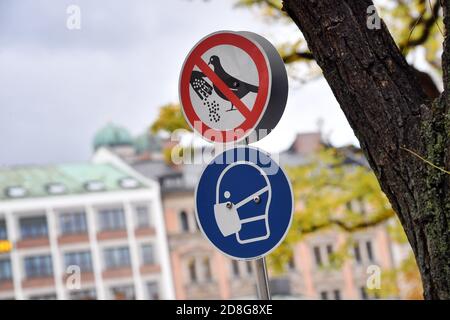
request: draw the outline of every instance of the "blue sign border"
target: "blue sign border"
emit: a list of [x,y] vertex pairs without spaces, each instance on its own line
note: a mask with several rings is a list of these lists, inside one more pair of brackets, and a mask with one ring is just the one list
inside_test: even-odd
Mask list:
[[[256,147],[243,145],[244,146],[236,146],[225,150],[213,158],[203,169],[195,190],[195,214],[197,223],[201,231],[207,240],[217,249],[226,256],[233,259],[246,261],[258,259],[264,257],[269,254],[279,246],[285,239],[290,229],[293,218],[295,201],[291,183],[287,175],[281,166],[272,158],[268,152],[263,151]],[[249,161],[248,157],[251,152],[258,155],[256,164],[265,172],[275,164],[277,166],[277,170],[280,170],[288,185],[290,191],[291,205],[291,209],[289,221],[283,234],[277,243],[273,245],[270,249],[260,254],[257,254],[253,256],[244,257],[231,255],[230,253],[225,252],[214,243],[208,236],[204,229],[199,217],[198,208],[198,191],[202,178],[210,166],[216,164],[226,167],[234,162],[244,160]],[[238,149],[244,149],[245,158],[243,159],[236,157],[236,153],[243,152]],[[265,157],[271,160],[267,162],[260,162],[261,158],[260,153]],[[229,161],[229,153],[233,153],[232,161]],[[214,219],[214,215],[212,214],[210,219]],[[270,177],[271,173],[270,172],[266,174]]]

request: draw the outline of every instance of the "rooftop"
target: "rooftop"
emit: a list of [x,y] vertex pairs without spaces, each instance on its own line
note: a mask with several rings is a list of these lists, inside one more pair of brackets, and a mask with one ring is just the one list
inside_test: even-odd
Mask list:
[[[199,165],[193,164],[187,164],[176,166],[170,166],[163,160],[155,160],[151,159],[136,162],[131,164],[134,169],[143,175],[159,182],[163,194],[182,191],[193,191],[199,179],[205,164],[201,162]],[[303,166],[315,160],[311,157],[318,152],[322,147],[327,148],[334,148],[342,155],[344,160],[343,165],[368,166],[365,158],[360,149],[354,146],[350,146],[335,148],[323,142],[320,133],[302,133],[297,135],[291,146],[285,151],[280,153],[278,158],[279,164],[283,167],[294,167]],[[209,154],[211,150],[204,150]]]
[[138,181],[112,165],[108,164],[98,164],[84,163],[82,164],[66,164],[50,166],[25,166],[0,168],[0,201],[9,200],[16,198],[30,198],[54,196],[58,195],[79,194],[95,192],[104,192],[127,189],[143,188],[144,184]]
[[96,134],[94,138],[94,149],[96,150],[101,147],[111,147],[125,145],[133,145],[133,140],[130,133],[126,128],[116,125],[112,123],[108,123],[108,124],[99,130]]

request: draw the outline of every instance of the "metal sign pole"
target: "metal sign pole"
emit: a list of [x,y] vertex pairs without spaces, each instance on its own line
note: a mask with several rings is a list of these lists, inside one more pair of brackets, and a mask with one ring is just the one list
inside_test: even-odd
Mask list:
[[[254,262],[255,271],[256,275],[257,293],[257,298],[260,300],[271,300],[268,278],[267,267],[265,257],[261,257],[263,258],[256,259]],[[248,137],[244,139],[243,145],[249,146],[249,139]]]
[[257,287],[258,299],[261,300],[271,300],[270,291],[268,281],[268,276],[267,272],[266,261],[264,257],[263,258],[257,259],[254,261],[255,271],[256,269]]

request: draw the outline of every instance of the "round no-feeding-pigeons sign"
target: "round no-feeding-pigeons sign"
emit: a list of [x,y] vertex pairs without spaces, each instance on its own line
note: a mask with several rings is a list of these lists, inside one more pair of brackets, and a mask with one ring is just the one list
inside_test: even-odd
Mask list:
[[278,123],[284,111],[287,99],[288,89],[288,83],[286,71],[283,61],[271,43],[264,38],[254,33],[248,32],[242,32],[221,31],[209,35],[202,39],[191,51],[185,61],[182,70],[179,85],[180,100],[185,117],[191,127],[208,141],[221,143],[236,142],[248,137],[251,142],[257,141],[267,135]]

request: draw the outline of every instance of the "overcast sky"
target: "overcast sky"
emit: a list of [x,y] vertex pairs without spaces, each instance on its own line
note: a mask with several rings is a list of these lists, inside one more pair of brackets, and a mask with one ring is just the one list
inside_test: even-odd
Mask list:
[[[232,0],[171,0],[167,1],[127,0],[0,0],[0,165],[35,164],[86,161],[92,155],[92,140],[96,131],[110,121],[125,126],[134,134],[142,133],[153,121],[160,105],[178,101],[178,78],[180,69],[186,54],[197,41],[209,33],[219,30],[247,30],[259,33],[276,43],[280,40],[277,35],[287,27],[267,25],[255,11],[234,8]],[[285,114],[276,129],[257,145],[270,151],[277,151],[288,146],[297,132],[307,132],[317,129],[317,119],[323,118],[325,132],[330,134],[331,141],[338,145],[357,142],[325,81],[320,79],[301,86],[292,84]],[[73,3],[81,8],[81,30],[70,30],[66,27],[67,7]],[[287,28],[291,35],[297,36],[299,32]]]

